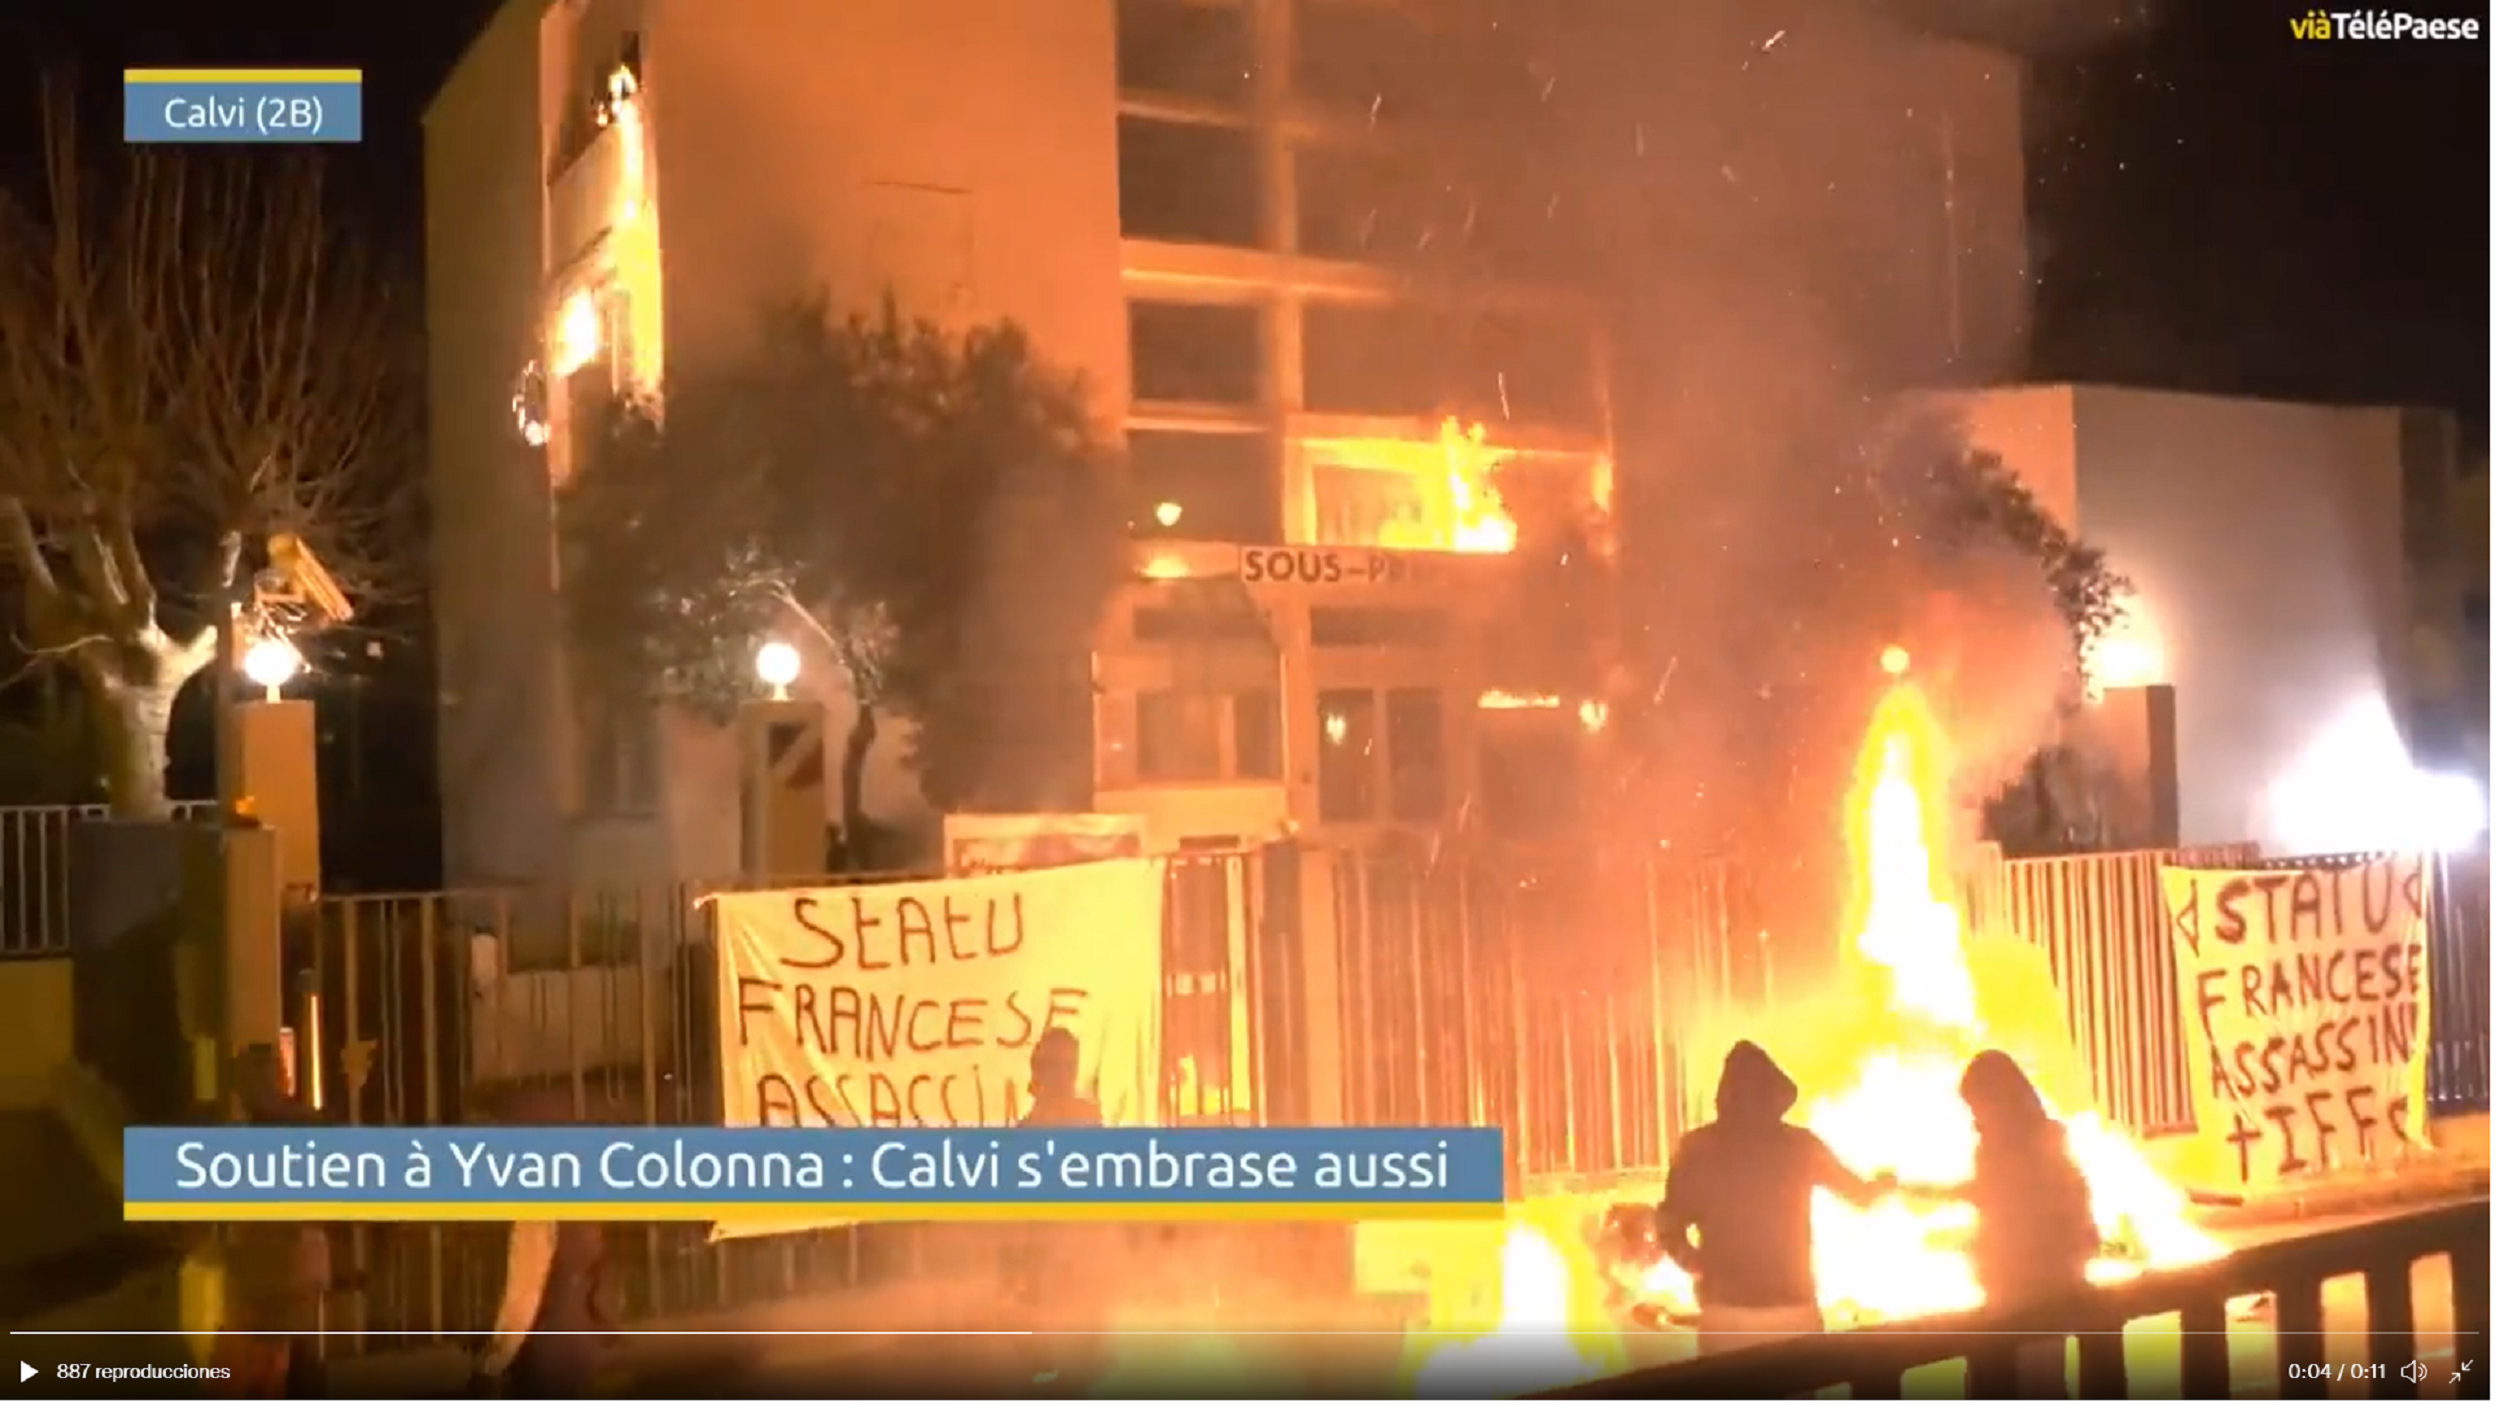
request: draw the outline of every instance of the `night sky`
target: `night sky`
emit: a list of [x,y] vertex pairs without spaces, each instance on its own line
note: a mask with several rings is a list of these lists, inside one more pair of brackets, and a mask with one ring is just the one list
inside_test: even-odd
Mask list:
[[[2153,31],[2037,72],[2032,104],[2033,227],[2043,278],[2032,368],[2040,378],[2124,381],[2285,397],[2446,405],[2484,422],[2488,399],[2489,44],[2293,45],[2284,26],[2255,24],[2248,5],[2176,4]],[[489,0],[431,0],[421,5],[354,7],[311,0],[88,0],[39,23],[15,13],[0,28],[0,54],[11,55],[4,131],[23,134],[37,64],[71,62],[86,77],[98,126],[113,125],[117,73],[126,66],[353,66],[366,72],[365,143],[339,157],[342,199],[414,268],[421,258],[418,114],[463,45],[494,7]]]

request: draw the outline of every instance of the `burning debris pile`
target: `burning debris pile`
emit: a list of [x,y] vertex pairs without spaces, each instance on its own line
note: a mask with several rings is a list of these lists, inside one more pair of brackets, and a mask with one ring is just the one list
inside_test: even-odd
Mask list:
[[[1988,1046],[2012,1048],[2027,1063],[2054,1062],[2062,1053],[2023,1050],[2005,1035],[2037,1022],[2022,1006],[2054,1001],[2052,993],[1999,993],[1975,975],[1947,868],[1946,740],[1898,648],[1884,659],[1894,680],[1875,711],[1847,819],[1854,872],[1855,954],[1872,986],[1837,1080],[1810,1083],[1801,1118],[1849,1165],[1864,1172],[1888,1171],[1913,1188],[1959,1188],[1972,1177],[1976,1137],[1958,1088],[1969,1059]],[[1614,1250],[1599,1288],[1574,1285],[1566,1255],[1533,1226],[1514,1225],[1504,1248],[1497,1334],[1426,1352],[1415,1376],[1424,1391],[1487,1371],[1506,1386],[1548,1387],[1589,1377],[1622,1360],[1622,1346],[1591,1342],[1590,1324],[1624,1318],[1652,1328],[1696,1315],[1691,1279],[1620,1215],[1600,1238]],[[1836,1328],[1978,1307],[1983,1298],[1968,1249],[1976,1218],[1968,1205],[1906,1193],[1888,1194],[1862,1210],[1818,1192],[1814,1209],[1814,1272],[1826,1322]],[[2152,1268],[2196,1264],[2223,1255],[2223,1247],[2193,1224],[2186,1195],[2163,1178],[2129,1139],[2086,1110],[2058,1110],[2069,1150],[2084,1175],[2104,1248],[2089,1274],[2103,1284]],[[1576,1308],[1597,1300],[1615,1304],[1612,1314]]]

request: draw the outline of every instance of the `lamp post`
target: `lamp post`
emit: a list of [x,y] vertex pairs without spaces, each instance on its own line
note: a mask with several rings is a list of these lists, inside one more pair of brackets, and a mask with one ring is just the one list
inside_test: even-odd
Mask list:
[[792,698],[791,689],[801,674],[803,662],[798,649],[786,642],[768,639],[757,647],[752,665],[765,696],[744,701],[738,715],[741,792],[741,869],[748,879],[764,884],[819,876],[825,870],[827,821],[823,707],[817,701]]

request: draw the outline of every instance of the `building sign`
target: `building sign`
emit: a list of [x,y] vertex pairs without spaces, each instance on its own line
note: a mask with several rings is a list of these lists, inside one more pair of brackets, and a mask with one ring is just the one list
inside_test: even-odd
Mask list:
[[[1155,1118],[1162,983],[1163,866],[1155,860],[1126,859],[931,881],[718,895],[720,1068],[723,1123],[729,1127],[955,1128],[1013,1126],[1027,1113],[1031,1045],[1049,1027],[1067,1028],[1080,1042],[1080,1085],[1098,1101],[1107,1124],[1139,1124]],[[753,1235],[794,1229],[779,1222],[721,1228],[722,1235]]]
[[2424,1137],[2429,1020],[2426,901],[2430,871],[2423,857],[2382,857],[2353,865],[2262,871],[2163,868],[2197,1138],[2207,1146],[2211,1175],[2231,1191],[2260,1193],[2302,1180],[2387,1165]]
[[1243,583],[1326,586],[1343,585],[1420,585],[1438,575],[1431,556],[1360,548],[1252,547],[1241,550],[1239,574]]

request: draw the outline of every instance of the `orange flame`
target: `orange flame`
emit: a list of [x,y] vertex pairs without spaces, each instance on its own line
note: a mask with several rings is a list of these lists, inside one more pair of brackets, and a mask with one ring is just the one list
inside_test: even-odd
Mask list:
[[[1855,874],[1850,916],[1856,926],[1855,952],[1886,983],[1888,1005],[1844,1086],[1806,1104],[1802,1118],[1850,1165],[1864,1172],[1890,1170],[1916,1185],[1960,1185],[1970,1177],[1976,1138],[1957,1090],[1962,1067],[1983,1045],[1989,1003],[2027,999],[1981,991],[1965,952],[1962,916],[1950,899],[1946,740],[1921,690],[1907,679],[1908,654],[1896,645],[1881,660],[1893,682],[1873,714],[1846,820]],[[1975,1215],[1966,1205],[1935,1206],[1892,1196],[1863,1211],[1819,1193],[1813,1209],[1818,1296],[1830,1320],[1841,1325],[1975,1307],[1983,1299],[1965,1249]],[[2106,1241],[2127,1245],[2130,1255],[2095,1262],[2090,1274],[2101,1282],[2124,1279],[2149,1267],[2199,1264],[2224,1255],[2223,1245],[2195,1225],[2185,1195],[2153,1168],[2133,1142],[2087,1112],[2063,1116],[2070,1148],[2091,1188],[2094,1215]],[[1570,1307],[1588,1303],[1584,1286],[1555,1286],[1554,1268],[1570,1266],[1555,1243],[1523,1221],[1513,1225],[1502,1252],[1501,1327],[1582,1325]],[[1694,1311],[1689,1277],[1664,1261],[1632,1277],[1627,1289],[1667,1311]],[[1415,1377],[1421,1388],[1480,1360],[1475,1345],[1461,1344],[1427,1354]],[[1601,1371],[1584,1332],[1570,1361],[1540,1363],[1533,1387],[1559,1387],[1578,1362],[1582,1378]],[[2034,1005],[2056,1001],[2046,992],[2029,996]]]

